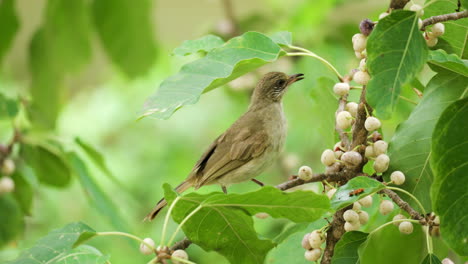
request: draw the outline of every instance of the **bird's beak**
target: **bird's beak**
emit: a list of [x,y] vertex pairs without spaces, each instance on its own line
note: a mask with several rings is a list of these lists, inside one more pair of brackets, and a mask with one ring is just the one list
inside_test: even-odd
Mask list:
[[298,74],[294,74],[289,76],[288,81],[288,85],[292,84],[293,83],[301,80],[304,79],[304,74],[300,73]]

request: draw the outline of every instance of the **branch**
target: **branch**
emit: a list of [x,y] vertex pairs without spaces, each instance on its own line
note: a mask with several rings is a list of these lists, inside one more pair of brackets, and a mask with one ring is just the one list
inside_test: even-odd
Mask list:
[[[352,131],[353,135],[353,141],[351,147],[352,150],[357,146],[362,145],[366,145],[368,136],[368,131],[366,130],[364,125],[367,118],[367,113],[371,113],[372,109],[366,100],[366,86],[363,86],[358,107],[356,118]],[[364,154],[364,150],[358,151],[362,154]]]
[[193,243],[187,238],[182,239],[184,240],[179,241],[176,243],[171,247],[170,248],[170,252],[172,252],[179,249],[184,249],[188,248],[191,243]]
[[468,10],[463,11],[447,14],[440,15],[427,18],[428,19],[423,20],[423,24],[421,28],[422,31],[424,31],[427,26],[432,25],[439,22],[443,22],[451,20],[456,20],[468,17]]
[[336,182],[346,178],[345,176],[349,173],[343,172],[337,172],[339,173],[335,173],[325,174],[326,173],[319,174],[315,174],[310,180],[306,181],[303,180],[299,178],[293,179],[277,185],[275,187],[280,190],[285,190],[308,183],[317,182],[326,180],[330,182]]
[[395,202],[399,207],[407,212],[408,212],[412,219],[418,220],[422,223],[420,224],[424,224],[426,223],[425,219],[419,212],[414,209],[405,201],[401,198],[394,191],[387,189],[385,189],[380,192],[385,194]]
[[392,0],[390,4],[390,9],[403,9],[404,7],[410,0]]
[[333,221],[331,223],[331,227],[327,230],[326,247],[322,257],[321,264],[327,264],[331,263],[331,262],[336,244],[338,242],[345,232],[344,227],[345,221],[343,215],[345,211],[352,208],[352,205],[344,208],[336,212],[333,217]]

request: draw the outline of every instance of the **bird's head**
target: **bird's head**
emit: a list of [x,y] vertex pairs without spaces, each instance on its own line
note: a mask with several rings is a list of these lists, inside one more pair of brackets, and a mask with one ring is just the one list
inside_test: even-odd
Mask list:
[[260,80],[255,89],[252,98],[252,103],[265,102],[279,102],[282,98],[287,89],[291,84],[295,82],[303,79],[304,74],[300,74],[288,75],[284,73],[280,72],[269,72]]

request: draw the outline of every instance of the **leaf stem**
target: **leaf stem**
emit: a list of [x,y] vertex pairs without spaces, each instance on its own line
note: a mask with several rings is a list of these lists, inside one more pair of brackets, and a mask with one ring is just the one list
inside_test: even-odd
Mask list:
[[432,238],[430,236],[429,230],[429,226],[424,226],[424,231],[426,235],[426,242],[427,246],[428,254],[432,254],[433,253],[432,242]]
[[419,104],[417,102],[403,96],[399,95],[399,98],[403,100],[413,104],[415,105]]
[[177,260],[179,262],[190,264],[195,264],[197,263],[187,260],[177,257],[171,256],[171,259]]
[[388,186],[385,188],[392,190],[399,191],[403,193],[404,193],[410,197],[415,200],[415,201],[418,205],[422,211],[423,214],[426,215],[426,212],[423,206],[419,200],[413,195],[407,191],[400,188]]
[[155,257],[148,262],[147,264],[152,264],[156,263],[156,262],[158,259],[157,255],[156,257]]
[[307,56],[312,57],[317,59],[323,63],[329,68],[333,71],[340,81],[343,81],[343,77],[342,76],[332,64],[325,59],[310,51],[304,48],[298,47],[291,45],[288,46],[288,47],[295,50],[301,51],[303,52],[292,52],[294,53],[287,52],[286,56]]
[[175,200],[174,200],[169,208],[167,213],[165,219],[163,226],[161,238],[160,244],[163,245],[164,245],[166,235],[167,227],[169,220],[169,218],[173,209],[180,198],[182,196],[177,196]]
[[181,223],[179,225],[176,230],[173,234],[169,241],[168,245],[171,245],[175,238],[177,234],[185,223],[197,212],[204,207],[201,206],[203,205],[199,205],[198,207],[185,217]]
[[378,227],[372,231],[371,230],[370,234],[374,233],[383,228],[391,224],[395,223],[408,221],[409,222],[420,224],[421,223],[417,220],[411,219],[396,219],[398,220],[393,220],[382,225]]
[[134,235],[122,232],[113,231],[111,232],[96,232],[96,236],[122,236],[130,238],[139,242],[143,244],[149,248],[153,251],[155,251],[155,248],[150,244],[146,242],[142,239],[141,238]]

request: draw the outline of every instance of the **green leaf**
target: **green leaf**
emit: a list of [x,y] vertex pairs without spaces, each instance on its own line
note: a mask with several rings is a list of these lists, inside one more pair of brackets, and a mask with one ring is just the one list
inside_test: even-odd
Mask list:
[[[449,21],[443,22],[445,28],[445,32],[442,36],[438,37],[438,42],[434,49],[442,49],[449,53],[454,53],[460,58],[464,59],[468,59],[468,19],[461,19],[454,21]],[[433,1],[427,0],[426,3],[428,5],[424,7],[424,14],[423,19],[443,14],[447,14],[455,12],[457,8],[457,4],[458,0],[439,0]],[[430,31],[431,27],[425,28]]]
[[441,224],[440,229],[442,237],[452,249],[460,255],[464,256],[468,256],[468,249],[467,245],[468,231],[465,224],[468,217],[467,198],[466,186],[468,186],[468,177],[465,176],[468,169],[468,153],[466,149],[468,145],[468,124],[467,120],[468,112],[468,97],[457,101],[448,106],[442,114],[439,119],[433,133],[432,144],[432,153],[431,163],[434,173],[434,182],[431,189],[431,196],[433,203],[434,210],[440,217]]
[[[350,205],[364,197],[368,195],[372,194],[385,188],[385,187],[382,183],[368,177],[363,176],[359,176],[352,179],[344,185],[339,187],[336,192],[333,196],[331,200],[331,205],[334,210],[338,210],[344,208],[349,205]],[[350,196],[350,192],[354,191],[361,188],[365,190],[357,195]]]
[[39,181],[42,183],[58,187],[64,187],[70,182],[71,176],[70,169],[65,159],[62,151],[49,145],[42,145],[22,144],[21,148],[22,154],[27,164],[32,167]]
[[[251,216],[259,212],[265,212],[276,218],[286,218],[298,222],[314,221],[318,219],[329,210],[329,202],[326,196],[316,194],[309,191],[298,191],[290,193],[285,193],[272,187],[264,187],[256,191],[243,194],[230,194],[214,193],[203,195],[193,193],[180,197],[172,212],[172,216],[176,222],[181,223],[185,217],[195,210],[199,210],[186,221],[182,228],[189,239],[206,250],[215,250],[226,257],[232,263],[263,263],[266,254],[274,245],[271,241],[259,239],[254,229]],[[169,186],[165,185],[165,197],[169,203],[173,202],[176,195]]]
[[15,12],[15,0],[4,0],[0,2],[0,34],[1,38],[0,45],[0,63],[11,45],[18,30],[19,26],[19,22]]
[[30,182],[26,179],[21,171],[17,170],[11,176],[15,183],[15,188],[13,194],[13,195],[17,201],[25,215],[31,215],[31,209],[33,197],[33,188]]
[[117,207],[113,202],[104,192],[97,184],[89,173],[88,169],[82,160],[75,153],[71,152],[72,153],[68,153],[68,159],[72,168],[78,177],[85,192],[92,203],[95,206],[99,213],[103,214],[113,225],[113,226],[119,230],[124,231],[128,230],[127,224],[126,224],[121,216]]
[[23,231],[24,227],[24,221],[20,206],[18,204],[14,198],[9,194],[2,194],[0,197],[0,210],[1,214],[0,227],[0,248],[4,246],[9,242],[19,236],[19,234]]
[[277,32],[272,35],[271,36],[270,38],[276,43],[280,45],[284,45],[287,46],[292,45],[292,33],[287,31],[280,31],[282,32]]
[[451,71],[464,76],[468,77],[468,60],[461,60],[457,55],[453,54],[447,54],[444,50],[438,49],[440,50],[430,51],[429,53],[428,62],[431,67],[434,71],[439,72],[440,68]]
[[178,73],[164,80],[155,94],[146,101],[144,108],[144,112],[141,117],[152,115],[158,118],[168,119],[177,109],[183,106],[196,103],[201,94],[218,87],[232,80],[269,62],[275,61],[283,54],[279,46],[266,36],[260,33],[254,32],[248,32],[240,36],[230,40],[222,46],[211,51],[204,57],[184,65]]
[[157,50],[153,35],[154,29],[153,30],[152,19],[153,1],[147,0],[134,1],[120,0],[100,0],[92,2],[92,12],[96,29],[105,50],[112,61],[129,77],[136,77],[147,73],[154,63],[157,55]]
[[418,18],[415,12],[408,11],[394,10],[390,15],[381,20],[367,40],[367,67],[372,77],[367,87],[367,98],[370,105],[375,108],[378,116],[384,119],[389,118],[396,104],[401,91],[402,85],[412,80],[422,67],[426,61],[427,55],[427,46],[418,27]]
[[200,38],[193,40],[187,40],[182,43],[179,47],[175,48],[173,52],[175,55],[184,56],[202,51],[205,52],[209,52],[215,48],[217,48],[221,46],[225,43],[220,37],[213,35],[207,35]]
[[55,259],[47,263],[56,264],[78,264],[87,263],[98,264],[111,263],[108,261],[110,257],[107,255],[103,255],[100,251],[93,247],[86,245],[82,245],[67,252],[59,257],[60,258]]
[[358,231],[353,231],[349,232],[346,232],[340,239],[336,245],[334,250],[334,254],[332,260],[332,264],[338,264],[359,263],[359,259],[358,250],[359,246],[366,241],[369,234]]
[[420,263],[423,264],[441,264],[441,262],[437,256],[433,254],[428,254],[425,259]]
[[88,232],[96,233],[93,229],[86,225],[80,222],[73,222],[60,229],[57,229],[51,232],[46,236],[37,241],[35,245],[31,248],[22,252],[18,258],[8,263],[11,264],[25,264],[48,263],[52,264],[55,263],[66,263],[64,262],[59,262],[62,257],[69,255],[72,250],[72,248],[75,243],[83,233]]
[[[414,230],[410,235],[400,233],[397,226],[391,224],[375,232],[371,232],[368,236],[367,240],[359,246],[358,252],[360,264],[396,264],[413,264],[421,262],[425,255],[425,237],[421,227],[413,222]],[[392,217],[388,217],[388,221],[390,221]]]
[[[427,211],[431,211],[431,200],[428,193],[433,180],[433,175],[430,164],[431,150],[431,139],[433,130],[439,117],[444,109],[451,103],[464,94],[468,80],[467,78],[452,72],[446,71],[439,73],[432,78],[427,86],[421,101],[413,110],[407,120],[399,125],[394,135],[389,144],[388,154],[390,158],[390,167],[384,175],[384,179],[388,181],[390,177],[391,172],[398,170],[402,171],[406,177],[405,183],[400,187],[410,192],[418,198]],[[399,194],[414,207],[417,206],[414,201],[404,194]]]
[[39,29],[34,35],[31,42],[30,51],[30,68],[32,75],[31,94],[33,98],[33,103],[31,107],[30,112],[33,122],[43,128],[49,129],[54,127],[66,90],[61,87],[66,74],[80,70],[91,59],[90,28],[90,23],[88,13],[88,7],[85,0],[79,0],[70,2],[66,0],[49,0],[45,12],[43,25]]
[[277,236],[273,239],[273,242],[277,244],[280,244],[292,235],[298,232],[305,230],[309,225],[309,223],[299,223],[295,224],[292,224],[294,225],[288,227]]
[[7,118],[13,118],[17,115],[19,110],[18,107],[18,101],[13,99],[7,98],[4,94],[0,93],[0,119]]

